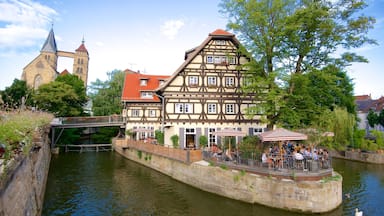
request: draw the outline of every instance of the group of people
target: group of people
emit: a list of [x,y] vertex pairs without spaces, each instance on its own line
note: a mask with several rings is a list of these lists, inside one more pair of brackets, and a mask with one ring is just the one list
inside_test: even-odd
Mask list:
[[272,146],[264,151],[261,159],[263,164],[268,164],[268,168],[275,168],[282,167],[284,163],[291,167],[295,166],[294,165],[294,160],[298,164],[304,164],[300,163],[307,160],[311,160],[320,161],[322,165],[327,163],[328,157],[328,151],[325,149],[320,148],[320,149],[313,148],[313,149],[310,148],[298,143],[294,144],[290,142],[284,142],[281,147],[277,146]]

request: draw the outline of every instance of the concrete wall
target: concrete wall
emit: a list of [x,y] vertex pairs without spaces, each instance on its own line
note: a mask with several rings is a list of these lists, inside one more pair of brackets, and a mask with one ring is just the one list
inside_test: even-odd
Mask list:
[[47,132],[43,132],[43,136],[35,136],[32,143],[39,148],[32,150],[28,156],[22,156],[9,167],[6,175],[2,179],[0,189],[0,215],[5,215],[20,216],[29,215],[33,216],[37,215],[41,215],[43,204],[45,189],[48,174],[51,155],[47,134]]
[[350,151],[340,152],[332,151],[331,153],[332,157],[335,157],[345,159],[358,161],[363,162],[379,164],[384,164],[384,154],[382,153],[372,153],[356,151]]
[[305,212],[328,212],[338,207],[342,202],[342,176],[334,172],[334,176],[320,181],[297,181],[258,175],[212,166],[203,161],[188,164],[143,152],[139,155],[138,150],[130,148],[126,149],[121,148],[122,143],[116,142],[115,147],[116,151],[127,158],[154,169],[182,182],[209,192],[230,198],[250,203],[257,203],[275,208],[279,208],[292,211]]

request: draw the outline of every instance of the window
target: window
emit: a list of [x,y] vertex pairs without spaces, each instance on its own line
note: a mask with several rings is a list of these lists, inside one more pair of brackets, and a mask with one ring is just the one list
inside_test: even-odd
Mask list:
[[149,80],[145,79],[141,79],[140,82],[140,86],[146,86],[147,85],[147,81]]
[[213,56],[207,56],[207,63],[213,63]]
[[193,104],[185,103],[186,104],[182,103],[179,103],[175,104],[175,113],[193,113]]
[[138,109],[133,109],[132,112],[132,117],[139,117],[140,115],[140,110]]
[[149,110],[148,111],[148,116],[151,117],[156,117],[156,110],[152,109],[151,109]]
[[235,85],[235,78],[233,77],[225,77],[225,86],[228,87],[234,87]]
[[243,85],[246,86],[250,86],[252,83],[252,79],[249,77],[244,77],[243,80]]
[[215,43],[217,45],[225,45],[225,43],[226,45],[225,40],[216,40]]
[[164,80],[159,80],[159,86],[163,85],[165,82]]
[[253,134],[259,134],[263,132],[263,128],[253,128]]
[[183,104],[182,103],[179,103],[175,104],[175,113],[183,113],[184,112],[183,109]]
[[221,62],[219,63],[228,63],[227,58],[228,57],[222,56],[221,57]]
[[235,105],[233,104],[226,104],[225,109],[226,107],[225,111],[226,109],[226,114],[234,114],[235,112]]
[[216,108],[216,104],[208,104],[208,114],[216,114],[217,113]]
[[193,128],[186,128],[185,131],[186,134],[195,134],[195,129]]
[[208,76],[207,78],[207,82],[208,86],[216,86],[216,77]]
[[236,60],[235,57],[231,56],[228,58],[229,64],[236,64]]
[[143,98],[152,99],[153,97],[152,92],[147,92],[143,91],[142,93],[141,91],[141,98]]
[[216,139],[216,135],[212,134],[217,131],[216,130],[215,128],[210,128],[208,129],[209,131],[209,145],[212,146],[212,145],[217,143]]
[[214,59],[214,63],[216,64],[220,64],[221,62],[221,58],[219,56],[215,56]]
[[184,104],[184,112],[187,113],[193,113],[193,105],[191,104]]
[[198,84],[198,77],[196,76],[189,76],[189,85],[192,86],[197,86]]

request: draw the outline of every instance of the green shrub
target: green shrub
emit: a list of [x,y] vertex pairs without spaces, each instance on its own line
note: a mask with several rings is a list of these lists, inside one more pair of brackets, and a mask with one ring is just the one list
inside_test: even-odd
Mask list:
[[176,135],[172,135],[170,138],[172,142],[174,148],[178,148],[179,146],[179,136],[175,134]]

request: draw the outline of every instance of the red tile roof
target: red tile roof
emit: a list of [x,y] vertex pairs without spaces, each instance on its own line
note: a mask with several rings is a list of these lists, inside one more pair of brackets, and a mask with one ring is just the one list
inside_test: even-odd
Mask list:
[[213,32],[209,34],[212,35],[222,35],[230,36],[234,35],[226,31],[221,29],[218,29]]
[[371,100],[371,96],[369,95],[356,95],[355,98],[355,100]]
[[[159,98],[153,93],[153,98],[141,98],[141,92],[145,91],[152,92],[159,87],[160,81],[161,80],[167,81],[166,80],[171,76],[156,75],[152,75],[142,74],[128,70],[124,70],[126,71],[124,84],[122,94],[122,101],[130,101],[153,102],[160,102]],[[139,82],[143,79],[147,80],[147,85],[145,86],[141,86]]]
[[64,69],[60,74],[60,76],[70,74],[67,70],[68,69]]
[[74,51],[79,52],[87,52],[88,54],[88,52],[83,42],[79,47],[80,48],[78,48]]

